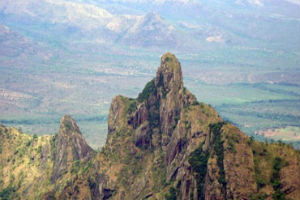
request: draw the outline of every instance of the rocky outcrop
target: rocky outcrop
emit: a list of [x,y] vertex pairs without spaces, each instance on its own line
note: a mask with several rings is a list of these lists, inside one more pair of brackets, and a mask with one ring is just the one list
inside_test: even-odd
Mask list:
[[81,160],[86,161],[94,155],[94,152],[91,147],[87,144],[80,131],[75,121],[69,116],[65,115],[61,121],[59,132],[55,138],[54,161],[53,171],[52,176],[52,181],[55,182],[63,174],[67,172],[69,167],[73,162],[77,160]]
[[[164,136],[171,136],[173,131],[177,124],[180,116],[181,111],[184,107],[196,102],[196,98],[192,95],[183,87],[183,83],[181,67],[180,63],[174,55],[170,53],[167,53],[161,57],[161,64],[157,72],[155,80],[155,86],[157,89],[157,99],[160,103],[159,110],[161,131]],[[162,144],[167,144],[168,142],[163,141]]]
[[[43,183],[45,188],[41,195],[29,196],[47,199],[112,199],[116,200],[149,199],[157,200],[164,199],[198,200],[253,199],[281,199],[285,198],[298,200],[300,195],[300,162],[299,153],[289,146],[282,144],[270,144],[255,141],[247,136],[231,123],[225,122],[211,106],[198,102],[195,97],[183,86],[181,67],[179,62],[173,54],[167,53],[161,57],[161,64],[154,79],[148,82],[143,90],[136,99],[118,96],[112,100],[108,120],[108,132],[106,144],[100,152],[96,153],[87,145],[74,120],[69,116],[64,116],[61,122],[59,133],[54,137],[49,138],[43,144],[41,139],[31,140],[34,145],[26,160],[37,160],[36,168],[42,171],[48,169],[46,178]],[[9,138],[15,138],[5,133],[9,130],[0,126],[1,148],[6,161],[11,159],[7,156],[19,155],[22,149],[8,151],[9,147]],[[12,185],[5,174],[0,172],[0,179],[4,176],[6,186]],[[23,146],[31,145],[29,136]],[[19,167],[7,162],[5,164],[15,169]],[[25,184],[23,191],[28,188],[32,189],[32,185]],[[12,139],[15,147],[21,142]],[[27,165],[27,171],[32,172],[31,165]],[[52,160],[48,157],[53,152]],[[42,176],[38,173],[36,180]],[[53,170],[50,166],[53,161]],[[51,178],[52,182],[46,181]],[[21,175],[17,180],[22,179]],[[40,153],[35,152],[39,149]]]

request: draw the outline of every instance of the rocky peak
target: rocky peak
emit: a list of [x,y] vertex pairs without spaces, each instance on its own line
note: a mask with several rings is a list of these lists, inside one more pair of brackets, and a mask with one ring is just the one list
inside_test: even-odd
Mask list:
[[177,58],[173,54],[169,53],[165,53],[161,58],[161,64],[159,68],[158,69],[155,80],[155,85],[158,87],[162,85],[164,89],[168,92],[172,89],[176,91],[178,91],[183,88],[183,83],[181,67],[180,63]]
[[81,134],[80,130],[75,121],[72,117],[68,115],[64,115],[61,121],[60,126],[60,127],[58,135],[61,136],[69,136],[78,134],[81,135]]
[[167,145],[174,129],[177,125],[180,114],[184,106],[190,105],[196,102],[196,97],[183,87],[183,81],[181,67],[180,63],[174,54],[166,53],[161,58],[161,64],[157,71],[155,79],[147,83],[147,84],[136,100],[118,96],[114,98],[111,105],[108,123],[108,128],[109,132],[108,139],[110,138],[110,134],[122,126],[123,119],[127,116],[125,107],[132,111],[129,114],[128,124],[132,126],[135,131],[136,139],[136,144],[139,146],[151,145],[156,146],[157,142],[151,141],[151,137],[161,138],[160,144]]
[[181,111],[185,105],[189,105],[196,102],[196,98],[191,94],[184,88],[183,83],[182,72],[180,63],[176,57],[172,54],[168,52],[161,57],[161,64],[157,72],[155,80],[155,84],[157,88],[157,98],[160,102],[159,112],[160,114],[161,133],[167,137],[163,137],[162,144],[168,144],[168,136],[171,136],[174,129],[177,125],[178,121],[178,116],[180,116]]
[[76,160],[80,160],[84,161],[89,159],[94,153],[91,147],[89,147],[82,135],[79,128],[74,120],[70,117],[72,116],[64,115],[61,121],[59,132],[55,137],[54,161],[54,164],[52,176],[52,180],[57,180],[60,176],[68,171],[68,167],[72,162]]

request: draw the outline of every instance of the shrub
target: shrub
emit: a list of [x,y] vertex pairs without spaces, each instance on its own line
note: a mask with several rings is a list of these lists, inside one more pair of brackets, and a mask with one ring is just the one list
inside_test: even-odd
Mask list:
[[176,191],[174,187],[171,187],[169,191],[169,194],[165,195],[165,199],[168,200],[176,200]]
[[233,140],[229,139],[228,142],[229,148],[232,152],[236,153],[235,142],[234,144]]
[[37,150],[37,153],[40,154],[41,154],[42,150],[42,146],[39,146]]
[[7,188],[3,189],[0,193],[0,199],[6,200],[13,199],[13,197],[16,191],[16,188],[13,186],[8,186]]
[[19,149],[19,157],[22,158],[25,154],[26,150],[25,147],[23,147]]
[[254,137],[252,136],[250,138],[249,136],[247,143],[249,144],[247,145],[252,145],[254,141]]
[[264,193],[262,194],[252,194],[251,196],[251,200],[263,200],[267,199],[268,195]]
[[170,57],[166,57],[165,60],[167,62],[172,62],[174,60]]
[[35,140],[38,138],[37,134],[34,134],[33,137],[34,141]]
[[32,141],[30,139],[26,144],[27,148],[28,147],[31,145]]
[[256,176],[256,181],[258,188],[259,189],[265,186],[266,184],[266,180],[264,178],[257,175]]
[[201,104],[197,101],[196,101],[191,104],[193,105],[199,105]]

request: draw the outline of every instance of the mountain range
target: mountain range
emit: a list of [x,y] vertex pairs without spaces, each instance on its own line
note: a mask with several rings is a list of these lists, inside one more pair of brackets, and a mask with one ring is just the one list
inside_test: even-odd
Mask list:
[[[78,40],[82,37],[86,39],[108,44],[116,42],[121,44],[147,47],[148,46],[164,46],[169,45],[173,46],[179,41],[179,37],[176,34],[175,27],[163,20],[157,13],[151,12],[145,15],[114,15],[106,10],[94,5],[69,1],[56,1],[46,0],[40,1],[33,0],[24,2],[16,1],[6,1],[0,4],[0,11],[2,14],[4,21],[9,22],[13,21],[15,24],[22,24],[23,27],[33,24],[33,34],[48,34],[53,31],[58,33],[64,38],[74,37]],[[40,29],[43,27],[47,27],[47,33]],[[47,37],[45,41],[50,40]],[[176,43],[172,45],[173,41]]]
[[[282,44],[281,42],[289,43],[288,48],[295,50],[295,44],[298,40],[299,31],[295,31],[292,27],[299,26],[299,2],[280,0],[273,1],[263,0],[247,0],[222,2],[218,0],[207,2],[193,0],[179,1],[104,1],[88,0],[84,1],[52,0],[43,0],[15,1],[9,0],[0,2],[1,23],[12,26],[20,32],[47,43],[54,39],[62,39],[61,42],[68,39],[79,40],[83,42],[87,40],[118,45],[126,45],[134,47],[171,48],[178,50],[192,49],[200,49],[204,42],[231,43],[235,45],[250,45],[252,40],[262,42],[262,46],[271,48],[269,42],[276,46]],[[275,27],[277,32],[273,33]]]
[[62,118],[59,131],[56,135],[50,136],[27,135],[14,128],[0,125],[0,168],[0,198],[5,199],[152,199],[195,199],[300,199],[300,163],[299,152],[288,145],[281,143],[258,142],[240,131],[235,125],[222,119],[213,107],[198,101],[194,95],[184,86],[181,65],[177,58],[172,53],[166,53],[161,58],[161,64],[157,71],[155,78],[148,82],[137,98],[130,98],[119,95],[113,99],[109,110],[107,139],[103,148],[98,152],[94,151],[86,142],[77,125],[71,116],[66,115]]

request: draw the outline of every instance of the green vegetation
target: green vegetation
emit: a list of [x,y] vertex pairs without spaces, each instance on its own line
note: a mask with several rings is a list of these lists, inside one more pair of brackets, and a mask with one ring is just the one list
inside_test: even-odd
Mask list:
[[[155,101],[154,103],[150,102],[147,102],[146,106],[149,111],[148,120],[151,128],[155,128],[159,126],[160,115],[159,112],[159,105],[160,107],[159,101]],[[147,83],[143,90],[138,96],[137,100],[140,102],[146,101],[150,96],[151,95],[157,96],[157,88],[155,85],[154,79]]]
[[55,146],[56,148],[56,143],[57,135],[54,136],[50,139],[51,153],[52,158],[54,158],[56,153]]
[[168,69],[171,68],[176,70],[179,69],[178,63],[177,63],[175,55],[174,55],[171,53],[167,53],[163,55],[162,59],[164,59],[166,63],[167,63],[169,67]]
[[283,160],[283,159],[279,157],[275,157],[273,163],[273,170],[272,172],[271,183],[275,192],[272,196],[274,200],[284,200],[285,198],[285,194],[282,192],[280,190],[281,183],[280,178],[280,169],[288,164]]
[[[282,177],[280,177],[280,173],[281,169],[287,166],[291,155],[288,153],[291,153],[295,150],[287,144],[281,142],[272,144],[270,144],[267,142],[261,143],[263,142],[252,141],[251,145],[254,157],[255,176],[258,189],[258,193],[255,195],[253,195],[253,199],[262,199],[265,194],[266,190],[269,186],[273,187],[273,191],[272,198],[275,200],[285,200],[285,194],[281,190],[281,181]],[[285,156],[281,155],[282,150],[286,152]]]
[[225,122],[217,122],[219,123],[211,124],[210,125],[210,132],[214,134],[213,135],[214,150],[217,156],[217,164],[219,168],[219,177],[218,179],[219,183],[223,185],[223,187],[224,191],[226,187],[226,183],[224,166],[223,162],[224,158],[224,150],[223,145],[224,141],[222,140],[221,129]]
[[78,173],[80,169],[80,160],[77,160],[73,162],[71,168],[71,173],[74,174],[78,174]]
[[165,59],[166,62],[172,62],[173,61],[172,57],[167,56]]
[[34,134],[33,136],[33,140],[37,140],[38,138],[37,134]]
[[[281,139],[287,142],[292,141],[296,141],[294,133],[299,134],[299,131],[294,129],[293,128],[294,127],[299,127],[299,121],[300,117],[299,112],[295,112],[300,109],[300,103],[299,99],[295,100],[289,100],[266,100],[241,103],[222,104],[215,107],[224,118],[229,119],[239,125],[242,131],[243,131],[249,135],[252,135],[256,137],[256,139],[264,140],[264,137],[259,135],[254,135],[255,132],[265,130],[278,130],[278,133],[271,138],[276,140]],[[287,129],[285,127],[292,127]]]
[[198,198],[202,200],[205,199],[203,189],[205,181],[205,178],[207,170],[207,164],[209,156],[209,152],[207,151],[202,151],[202,145],[204,144],[201,144],[195,151],[191,153],[188,160],[192,168],[192,169],[196,176]]
[[164,154],[161,150],[157,159],[157,165],[153,165],[152,167],[152,171],[154,179],[155,184],[156,183],[153,188],[154,191],[158,191],[162,188],[160,187],[165,187],[167,185],[166,180],[166,170],[164,158]]
[[125,156],[123,156],[119,157],[119,162],[123,164],[124,164],[124,166],[118,175],[118,180],[125,188],[129,187],[130,183],[138,176],[139,176],[146,164],[143,159],[143,154],[140,153],[142,152],[138,152],[133,156],[130,152],[130,147],[128,146],[126,146],[124,150]]
[[219,85],[204,83],[193,79],[187,81],[186,84],[193,93],[204,102],[212,104],[223,118],[231,121],[238,125],[241,130],[249,135],[253,135],[257,139],[264,140],[263,136],[254,135],[255,131],[277,128],[283,128],[287,126],[299,127],[300,114],[297,112],[300,108],[300,97],[299,86],[286,84],[270,84],[266,83],[254,84],[246,83],[224,84]]
[[236,153],[236,149],[235,144],[238,143],[239,143],[240,139],[239,135],[234,133],[230,133],[232,134],[226,135],[227,142],[228,140],[229,150],[231,151],[235,153]]
[[38,154],[41,154],[42,152],[42,146],[40,146],[42,145],[38,146],[37,151]]
[[267,181],[265,180],[266,179],[260,176],[256,173],[255,176],[258,189],[262,188],[263,187],[267,184]]
[[268,195],[266,194],[252,194],[251,196],[251,200],[263,200],[267,199]]
[[32,142],[32,140],[28,140],[26,144],[27,147],[31,146]]
[[165,195],[165,200],[176,200],[177,199],[176,196],[176,189],[174,187],[170,187],[169,192],[170,193]]
[[[81,162],[80,165],[78,174],[81,175],[86,175],[93,166],[93,164],[92,160],[87,161],[89,162]],[[75,168],[77,164],[78,166],[78,163],[76,163],[75,166]]]
[[50,141],[51,149],[55,149],[56,143],[55,145],[57,136],[56,135],[52,137]]
[[15,187],[10,185],[10,186],[7,187],[1,191],[0,192],[0,199],[3,200],[8,200],[13,199],[15,198],[14,194],[15,196],[16,189]]
[[[272,162],[272,158],[266,147],[264,143],[260,143],[262,144],[260,145],[256,143],[258,142],[254,141],[253,137],[250,137],[248,141],[248,145],[249,143],[252,147],[252,149],[254,157],[254,161],[255,179],[257,184],[258,190],[259,190],[268,184],[269,184],[268,176],[267,175],[261,167],[260,165],[262,161],[264,161],[268,163]],[[253,198],[257,196],[257,195],[253,197]]]
[[148,120],[151,128],[154,128],[159,126],[160,125],[159,121],[160,122],[159,104],[159,102],[155,102],[155,104],[151,106],[150,105]]
[[129,105],[126,111],[124,112],[130,114],[135,111],[137,107],[137,103],[136,100],[130,100]]
[[26,151],[27,150],[25,146],[23,146],[19,148],[18,151],[19,157],[21,158],[25,155]]
[[137,98],[139,102],[142,102],[148,99],[150,95],[151,94],[155,94],[155,96],[157,91],[156,90],[154,79],[152,80],[146,84],[145,88],[143,90],[138,96],[138,98]]
[[193,107],[195,105],[199,105],[201,104],[197,101],[196,101],[192,103]]

